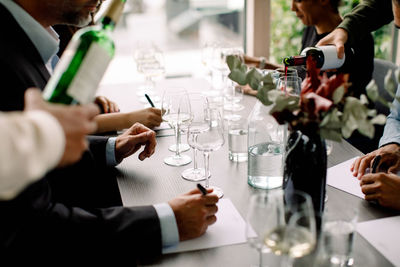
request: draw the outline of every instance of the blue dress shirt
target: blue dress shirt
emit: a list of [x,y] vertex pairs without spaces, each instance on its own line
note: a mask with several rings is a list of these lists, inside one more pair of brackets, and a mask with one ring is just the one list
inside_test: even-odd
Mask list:
[[[388,115],[384,130],[383,136],[380,140],[379,145],[380,147],[384,145],[392,143],[396,143],[400,145],[400,103],[395,99],[393,102],[393,106],[389,115]],[[396,96],[400,98],[400,84],[397,89]]]

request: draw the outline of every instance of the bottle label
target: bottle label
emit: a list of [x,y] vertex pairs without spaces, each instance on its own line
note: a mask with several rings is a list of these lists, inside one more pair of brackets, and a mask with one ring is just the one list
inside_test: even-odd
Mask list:
[[97,43],[93,42],[91,45],[84,58],[83,59],[78,71],[75,76],[70,85],[66,93],[76,100],[81,104],[86,104],[92,102],[99,84],[112,58],[109,54],[106,49],[105,49]]
[[345,56],[341,59],[338,58],[337,53],[336,47],[332,45],[327,45],[329,46],[320,46],[319,48],[323,51],[324,55],[324,63],[321,68],[321,70],[327,70],[340,68],[344,63],[345,59]]

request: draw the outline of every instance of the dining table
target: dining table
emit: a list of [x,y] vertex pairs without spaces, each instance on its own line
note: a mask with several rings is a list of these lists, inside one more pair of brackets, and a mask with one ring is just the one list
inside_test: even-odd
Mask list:
[[[173,153],[167,149],[176,141],[172,129],[157,131],[157,142],[156,151],[150,158],[140,161],[137,157],[138,153],[125,159],[116,168],[117,178],[122,200],[124,206],[148,205],[165,202],[177,196],[196,188],[196,183],[183,179],[180,174],[186,169],[192,167],[192,163],[185,166],[175,167],[169,166],[162,162],[164,158]],[[246,216],[250,197],[254,194],[265,190],[251,187],[247,181],[247,162],[234,162],[229,160],[228,153],[227,131],[225,126],[225,142],[221,149],[210,153],[210,183],[223,189],[225,199],[230,199],[234,206],[244,219]],[[218,266],[254,266],[258,264],[258,252],[244,242],[239,244],[222,246],[218,247],[163,255],[154,262],[145,266],[172,266],[177,267]],[[328,198],[324,206],[332,213],[338,214],[347,209],[354,208],[359,211],[358,222],[362,222],[382,218],[398,215],[399,213],[368,202],[363,199],[328,185],[326,189]],[[121,112],[128,112],[146,107],[136,92],[141,83],[125,82],[101,85],[98,91],[98,95],[103,95],[114,101],[119,105]],[[181,78],[163,79],[156,81],[155,92],[160,99],[164,90],[169,87],[183,87],[189,92],[201,92],[212,97],[223,97],[223,92],[213,88],[208,80],[202,77],[185,77]],[[378,266],[383,267],[395,266],[388,260],[366,240],[356,232],[353,246],[354,266]],[[328,168],[334,166],[352,158],[363,155],[360,151],[344,140],[340,142],[334,142],[332,151],[328,156]],[[244,95],[240,103],[246,108],[235,113],[247,119],[257,100],[254,96]],[[271,267],[279,265],[280,258],[272,253],[264,253],[263,258],[264,265]],[[294,262],[295,266],[315,266],[315,257],[306,256]],[[203,167],[203,159],[200,153],[198,159],[198,164]],[[182,135],[182,142],[187,142],[186,135]],[[192,157],[192,150],[183,153]],[[156,107],[160,102],[155,102]]]

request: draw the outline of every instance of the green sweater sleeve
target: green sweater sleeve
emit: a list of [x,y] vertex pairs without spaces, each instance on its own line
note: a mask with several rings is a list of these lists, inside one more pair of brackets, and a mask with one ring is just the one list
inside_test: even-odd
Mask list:
[[345,29],[348,33],[348,42],[351,46],[356,42],[361,40],[369,33],[376,30],[385,25],[389,23],[393,20],[392,5],[391,0],[364,0],[352,10],[352,12],[346,15],[341,24],[337,27]]

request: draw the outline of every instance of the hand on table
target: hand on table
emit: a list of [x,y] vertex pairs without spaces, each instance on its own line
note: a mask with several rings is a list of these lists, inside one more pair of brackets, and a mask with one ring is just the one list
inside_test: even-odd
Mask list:
[[139,150],[143,145],[144,147],[143,151],[139,154],[138,158],[143,161],[146,158],[150,157],[155,151],[156,141],[155,136],[156,136],[155,132],[151,130],[140,123],[136,123],[122,134],[116,138],[115,151],[115,155],[117,162],[121,162],[125,158],[133,154]]
[[204,234],[209,226],[216,222],[216,215],[218,208],[216,205],[219,199],[217,195],[211,193],[213,189],[208,189],[208,194],[204,195],[197,189],[194,190],[170,200],[168,203],[171,207],[175,215],[179,233],[180,241],[196,238]]
[[365,199],[369,201],[376,200],[382,206],[394,209],[400,210],[400,177],[392,173],[387,173],[379,172],[381,173],[367,174],[361,177],[360,185],[362,191],[365,195]]
[[316,45],[317,46],[330,45],[335,45],[337,50],[337,53],[339,58],[343,58],[344,54],[344,45],[347,41],[348,39],[348,35],[347,31],[341,28],[337,28],[334,30],[329,34],[320,40]]
[[46,111],[52,115],[57,119],[64,131],[66,142],[64,153],[62,158],[58,165],[58,167],[66,166],[75,162],[81,158],[82,154],[87,148],[88,144],[87,145],[86,135],[93,133],[97,129],[97,125],[94,120],[94,117],[99,114],[99,109],[95,104],[91,104],[79,106],[69,106],[58,104],[52,104],[44,101],[41,92],[37,89],[28,89],[25,94],[25,110],[41,110]]
[[95,99],[95,104],[96,104],[102,109],[102,113],[112,113],[119,112],[120,110],[117,104],[103,96],[97,96]]
[[142,109],[140,110],[134,111],[130,113],[131,121],[139,122],[149,128],[153,128],[160,125],[162,121],[161,112],[161,110],[157,108],[151,107],[149,108]]
[[382,172],[390,172],[394,173],[400,170],[400,146],[397,144],[390,144],[382,147],[361,157],[357,158],[351,167],[351,172],[352,170],[354,176],[360,179],[365,173],[366,168],[371,168],[374,159],[377,155],[381,155],[381,159],[377,167],[377,171]]

